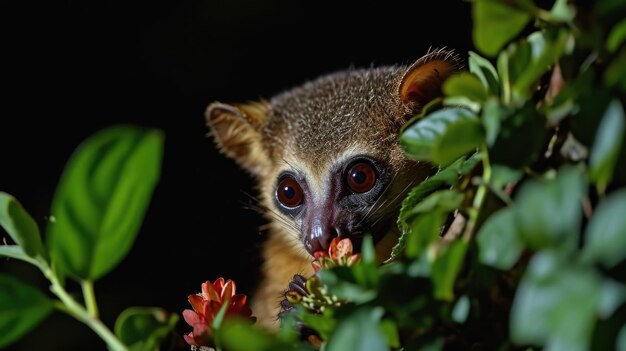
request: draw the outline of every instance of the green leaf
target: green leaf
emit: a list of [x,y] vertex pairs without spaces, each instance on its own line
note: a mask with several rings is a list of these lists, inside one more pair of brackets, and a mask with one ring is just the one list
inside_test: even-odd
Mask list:
[[370,301],[376,297],[376,291],[370,288],[372,283],[369,280],[368,273],[377,274],[374,266],[373,271],[367,272],[363,270],[363,266],[358,265],[353,267],[333,267],[332,270],[322,270],[318,273],[322,282],[335,296],[341,299],[351,301],[357,303],[364,303]]
[[622,63],[626,61],[626,48],[621,50],[617,57],[611,62],[604,72],[603,78],[604,76],[605,85],[612,87],[614,86],[622,90],[622,92],[626,93],[626,66]]
[[542,149],[545,138],[545,120],[543,116],[539,115],[533,104],[529,103],[517,110],[502,109],[496,112],[497,118],[501,118],[499,128],[495,142],[489,148],[491,161],[495,164],[499,164],[508,166],[512,168],[522,168],[530,164],[538,158]]
[[322,339],[327,340],[333,332],[338,322],[333,318],[327,315],[311,314],[304,311],[299,314],[302,322],[304,324],[308,327],[318,332],[318,333]]
[[472,14],[474,23],[473,30],[473,40],[476,47],[488,56],[495,56],[505,44],[518,35],[531,19],[531,13],[527,10],[511,4],[518,3],[528,7],[533,6],[529,1],[503,2],[491,0],[478,0],[473,3]]
[[581,202],[585,189],[585,180],[579,169],[567,166],[560,169],[556,179],[545,181],[532,180],[524,184],[520,189],[515,202],[515,217],[518,229],[525,244],[534,249],[559,246],[559,250],[572,250],[577,246],[582,216],[582,206]]
[[621,327],[621,328],[616,339],[616,350],[619,351],[626,351],[626,325],[625,325]]
[[407,235],[407,239],[405,251],[407,257],[414,258],[419,256],[433,242],[438,238],[439,238],[444,221],[444,215],[442,211],[435,211],[421,215],[415,218],[412,223],[410,232]]
[[379,326],[387,344],[389,347],[396,348],[400,347],[400,341],[397,327],[393,320],[387,319],[382,319]]
[[464,295],[459,298],[454,307],[452,313],[452,319],[454,322],[462,324],[466,321],[470,311],[470,301],[467,295]]
[[495,68],[490,61],[483,57],[472,51],[469,51],[469,66],[470,72],[476,75],[491,94],[491,95],[498,96],[500,91],[499,84],[499,78]]
[[446,96],[463,96],[468,98],[471,100],[482,103],[487,99],[487,87],[483,85],[480,79],[476,75],[469,72],[463,72],[452,76],[445,81],[443,86],[443,90]]
[[589,348],[590,340],[595,322],[600,295],[600,282],[596,273],[592,270],[585,267],[574,266],[565,262],[553,253],[541,252],[534,256],[517,290],[511,312],[511,338],[517,345],[545,345],[547,349],[562,350],[585,350]]
[[508,207],[500,210],[490,216],[482,226],[477,235],[477,240],[479,251],[479,259],[481,263],[490,266],[503,270],[509,270],[516,263],[520,256],[523,248],[523,244],[520,240],[515,225],[515,214],[512,207]]
[[231,318],[225,319],[218,333],[222,343],[223,349],[231,351],[282,351],[293,350],[294,348],[278,339],[276,336],[261,328],[256,327],[248,321],[235,316]]
[[38,263],[27,255],[20,246],[16,245],[0,245],[0,256],[4,256],[6,257],[13,258],[21,260],[26,261],[35,265]]
[[391,256],[386,262],[388,262],[392,260],[404,251],[411,223],[411,218],[414,216],[410,213],[417,204],[434,191],[446,185],[452,185],[456,183],[461,176],[471,171],[481,159],[480,153],[477,152],[470,157],[466,159],[464,157],[460,158],[450,165],[442,169],[435,175],[425,180],[412,189],[403,201],[397,223],[401,231],[401,235],[398,244],[393,248]]
[[[530,97],[535,92],[534,88],[541,77],[544,74],[555,64],[564,51],[570,34],[566,30],[555,29],[553,30],[545,30],[541,32],[535,32],[528,36],[527,41],[530,46],[530,59],[523,65],[524,69],[519,73],[515,79],[511,78],[512,84],[512,91],[514,98],[523,101]],[[525,52],[517,51],[523,55],[528,55]],[[524,44],[519,47],[524,47]]]
[[586,227],[585,234],[585,243],[582,254],[582,257],[585,262],[599,262],[605,267],[609,268],[613,267],[626,259],[626,217],[624,214],[626,207],[626,188],[612,193],[599,203]]
[[174,329],[179,318],[178,315],[169,313],[162,308],[154,307],[130,307],[123,311],[118,317],[115,323],[115,335],[125,344],[130,346],[135,350],[150,351],[157,350],[163,341]]
[[3,348],[16,341],[36,326],[52,312],[53,308],[52,302],[42,293],[38,290],[9,275],[0,274],[0,348]]
[[491,182],[495,188],[504,188],[507,184],[519,181],[523,176],[524,174],[522,170],[512,168],[501,165],[492,165],[492,173]]
[[376,257],[375,248],[372,237],[371,235],[366,235],[363,239],[363,241],[361,245],[361,258],[364,263],[376,263]]
[[484,131],[480,122],[475,114],[467,109],[459,108],[446,108],[435,112],[418,121],[405,129],[400,138],[401,144],[408,155],[418,160],[432,161],[441,165],[448,165],[464,154],[476,149],[484,141]]
[[463,264],[468,246],[466,240],[458,239],[446,245],[442,245],[441,251],[435,259],[431,267],[431,272],[432,282],[434,286],[434,294],[435,298],[448,301],[452,301],[454,297],[453,291],[456,278]]
[[388,350],[389,348],[386,344],[384,335],[380,327],[380,320],[384,312],[380,306],[373,308],[360,308],[344,319],[338,324],[334,332],[327,342],[327,350]]
[[25,254],[32,258],[45,260],[46,257],[38,226],[31,216],[27,213],[18,201],[12,196],[4,192],[0,192],[0,224],[17,244],[22,248]]
[[626,287],[622,284],[611,279],[604,278],[600,288],[600,299],[598,307],[598,314],[601,318],[605,319],[609,318],[626,299]]
[[491,147],[497,139],[500,129],[502,121],[503,120],[510,116],[512,111],[500,105],[499,101],[491,97],[485,104],[483,108],[482,115],[483,124],[485,129],[485,138],[487,146]]
[[407,216],[424,213],[428,213],[436,210],[447,211],[451,211],[457,209],[461,204],[464,198],[464,194],[458,192],[453,190],[440,190],[434,192],[429,195],[407,212]]
[[613,177],[613,172],[616,164],[617,158],[623,143],[625,127],[626,122],[623,108],[618,99],[614,99],[608,106],[598,128],[593,146],[590,153],[590,172],[589,174],[590,180],[597,183],[600,189],[604,189],[610,182]]
[[609,52],[615,52],[626,39],[626,19],[623,19],[615,25],[612,29],[607,39],[606,46]]
[[552,7],[550,11],[552,18],[560,21],[567,22],[571,22],[575,18],[576,12],[574,7],[569,5],[567,0],[557,0]]
[[161,132],[154,130],[146,130],[135,127],[119,126],[101,131],[92,136],[79,146],[70,159],[66,167],[53,200],[52,214],[57,219],[48,226],[49,251],[55,264],[64,272],[76,278],[88,280],[95,280],[104,275],[116,266],[125,256],[131,248],[149,204],[153,190],[158,180],[160,171],[163,137]]

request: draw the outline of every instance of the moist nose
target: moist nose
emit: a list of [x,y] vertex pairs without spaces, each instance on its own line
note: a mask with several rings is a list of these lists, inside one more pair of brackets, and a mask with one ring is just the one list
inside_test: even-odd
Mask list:
[[328,252],[332,239],[338,236],[338,233],[336,229],[331,227],[325,227],[320,223],[316,223],[312,225],[305,241],[305,246],[308,252],[312,255],[317,251],[321,251]]

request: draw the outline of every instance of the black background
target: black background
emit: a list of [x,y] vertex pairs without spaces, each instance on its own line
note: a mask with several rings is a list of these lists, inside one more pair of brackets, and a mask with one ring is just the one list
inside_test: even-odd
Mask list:
[[[235,0],[231,1],[190,0],[184,1],[60,1],[41,4],[30,2],[4,2],[0,7],[1,70],[0,161],[0,190],[15,195],[43,228],[58,179],[69,155],[84,138],[103,128],[124,122],[163,130],[166,138],[161,179],[134,247],[117,268],[94,284],[103,319],[110,327],[119,313],[128,306],[160,306],[177,314],[188,307],[187,295],[199,291],[201,283],[221,276],[236,280],[238,292],[250,294],[255,286],[259,260],[257,247],[262,241],[262,216],[241,206],[248,200],[244,192],[254,193],[252,179],[219,153],[207,135],[202,112],[211,101],[240,102],[267,97],[325,73],[347,68],[412,62],[432,47],[456,48],[463,58],[471,48],[471,4],[461,0],[404,3],[391,1],[324,4],[320,2]],[[11,348],[17,350],[105,350],[105,346],[87,327],[57,312]],[[23,263],[0,260],[0,271],[19,275],[22,279],[46,290],[48,285],[39,272]],[[187,333],[189,329],[182,320],[177,331]],[[68,289],[78,292],[77,286],[70,283]]]

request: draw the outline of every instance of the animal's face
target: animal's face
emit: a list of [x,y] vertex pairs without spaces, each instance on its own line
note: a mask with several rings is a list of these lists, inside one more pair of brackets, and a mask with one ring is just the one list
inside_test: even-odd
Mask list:
[[449,53],[439,51],[426,56],[410,67],[390,67],[342,72],[327,76],[278,95],[269,101],[235,106],[214,103],[207,110],[208,123],[221,149],[258,178],[260,198],[274,229],[281,232],[305,254],[327,249],[333,237],[348,237],[359,247],[364,235],[371,234],[376,242],[387,240],[389,249],[398,237],[395,222],[402,199],[408,190],[433,172],[430,166],[406,158],[398,143],[398,132],[407,119],[416,113],[426,102],[440,94],[441,82],[456,70],[457,62]]

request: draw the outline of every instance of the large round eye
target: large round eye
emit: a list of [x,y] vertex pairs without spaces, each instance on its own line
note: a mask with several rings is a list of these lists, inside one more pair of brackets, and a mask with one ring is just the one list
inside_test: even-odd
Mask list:
[[355,192],[360,193],[366,192],[372,189],[376,182],[377,176],[376,171],[373,166],[369,163],[364,162],[360,162],[355,164],[348,170],[347,177],[347,183],[350,189]]
[[277,198],[281,204],[287,207],[293,208],[299,206],[303,201],[303,191],[298,182],[294,178],[290,177],[286,177],[280,181],[277,188],[276,193]]

